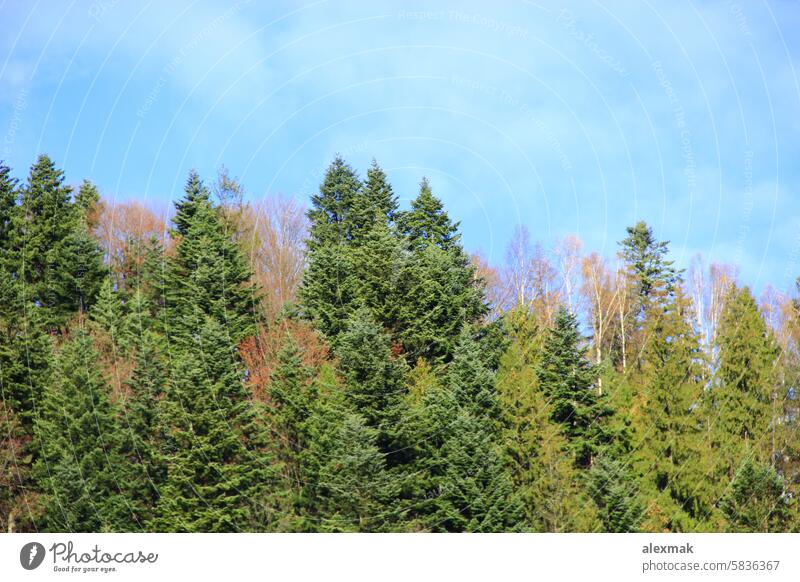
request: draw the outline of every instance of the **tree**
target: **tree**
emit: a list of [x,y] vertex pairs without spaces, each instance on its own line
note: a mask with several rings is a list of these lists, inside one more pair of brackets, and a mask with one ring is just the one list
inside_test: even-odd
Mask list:
[[[637,279],[637,294],[641,302],[646,301],[654,292],[671,293],[680,279],[680,272],[673,266],[673,262],[664,258],[668,252],[668,241],[657,241],[653,234],[652,228],[643,221],[639,221],[635,226],[626,228],[628,236],[620,242],[620,255]],[[641,303],[641,309],[644,309],[644,303]]]
[[163,436],[160,454],[166,467],[166,481],[161,489],[152,528],[159,531],[220,532],[262,530],[270,527],[275,517],[270,510],[275,502],[275,490],[279,468],[269,447],[267,430],[257,409],[248,397],[241,372],[226,331],[216,319],[206,315],[202,325],[175,356],[163,399],[158,404],[158,429]]
[[307,212],[310,223],[309,234],[306,244],[308,266],[299,291],[302,314],[309,320],[335,345],[335,341],[350,313],[357,296],[356,286],[357,282],[353,274],[353,263],[349,246],[352,229],[350,211],[362,187],[361,182],[356,173],[341,157],[337,156],[328,169],[318,194],[312,195],[312,208]]
[[11,237],[12,222],[16,209],[16,203],[18,195],[17,185],[17,180],[11,176],[11,169],[0,161],[0,248],[3,252],[3,259],[0,260],[4,262],[5,257]]
[[747,457],[736,473],[729,491],[719,503],[728,520],[730,532],[785,532],[792,521],[793,500],[785,495],[783,480],[772,467],[754,462],[752,458]]
[[378,447],[376,430],[367,426],[361,416],[351,411],[347,405],[340,387],[329,380],[321,387],[322,397],[315,401],[312,412],[306,424],[308,435],[308,447],[300,453],[306,486],[304,494],[307,529],[313,531],[378,531],[391,528],[391,518],[388,507],[396,492],[396,484],[386,469],[385,457]]
[[589,468],[593,458],[604,444],[610,442],[610,436],[604,426],[604,420],[611,412],[603,398],[594,388],[596,377],[593,367],[585,357],[585,348],[581,346],[577,318],[562,306],[556,315],[554,327],[546,337],[537,371],[538,380],[542,390],[550,401],[552,409],[552,420],[561,425],[568,442],[568,450],[574,455],[576,466]]
[[595,460],[588,474],[588,485],[589,493],[598,508],[604,532],[619,533],[634,532],[638,531],[643,517],[644,505],[638,494],[634,480],[623,463],[601,454]]
[[36,436],[41,452],[34,466],[36,479],[44,497],[44,513],[38,523],[43,529],[51,531],[136,531],[143,526],[135,519],[140,513],[126,494],[126,484],[123,479],[125,462],[122,455],[122,434],[118,421],[118,408],[110,401],[102,378],[96,366],[98,356],[87,333],[79,328],[73,338],[62,347],[56,359],[52,382],[45,389],[41,414],[36,419]]
[[232,343],[236,344],[255,333],[256,290],[251,281],[251,274],[236,243],[230,237],[218,213],[210,201],[208,191],[198,184],[196,175],[191,174],[184,199],[176,204],[177,213],[173,221],[180,238],[177,244],[175,257],[170,261],[167,274],[168,294],[167,301],[171,314],[170,337],[179,341],[201,327],[206,316],[214,318],[228,333]]
[[533,315],[519,308],[508,316],[512,340],[501,359],[496,384],[503,412],[504,425],[502,435],[504,461],[513,480],[515,493],[523,503],[527,528],[541,532],[594,531],[597,525],[591,501],[587,496],[570,456],[565,453],[567,444],[559,425],[552,422],[552,410],[539,386],[536,371],[544,334],[537,324]]
[[80,211],[71,201],[72,189],[64,184],[64,175],[47,156],[41,155],[31,169],[28,182],[22,190],[19,206],[15,210],[12,222],[8,270],[22,285],[27,300],[36,304],[41,311],[44,325],[53,331],[64,325],[76,310],[86,310],[92,302],[104,275],[100,252],[96,244],[89,236]]
[[702,377],[704,359],[699,339],[691,324],[691,304],[678,289],[664,309],[654,310],[646,320],[645,334],[647,338],[643,360],[644,364],[638,383],[641,388],[634,400],[636,441],[633,463],[642,478],[643,488],[654,502],[649,510],[653,530],[694,531],[705,528],[711,517],[715,499],[704,476],[708,468],[708,451],[704,445],[702,405],[704,394]]
[[458,232],[459,225],[451,221],[441,201],[433,195],[429,181],[424,177],[420,184],[418,196],[411,203],[411,210],[399,213],[397,219],[399,230],[407,238],[410,248],[419,250],[431,245],[439,247],[443,250],[460,249],[460,236]]
[[725,304],[717,336],[718,364],[716,372],[716,383],[711,392],[711,422],[712,438],[720,478],[733,479],[742,460],[748,455],[754,455],[756,459],[767,460],[769,456],[769,445],[767,438],[771,419],[770,406],[775,388],[774,362],[779,354],[772,333],[767,328],[755,300],[747,287],[739,289],[733,287]]
[[393,356],[390,338],[373,319],[368,309],[360,308],[348,320],[346,331],[341,334],[337,354],[344,381],[346,400],[363,419],[368,427],[375,429],[378,446],[382,453],[389,455],[389,462],[397,461],[391,453],[399,447],[397,426],[402,414],[401,408],[404,401],[404,377],[406,370],[406,362]]

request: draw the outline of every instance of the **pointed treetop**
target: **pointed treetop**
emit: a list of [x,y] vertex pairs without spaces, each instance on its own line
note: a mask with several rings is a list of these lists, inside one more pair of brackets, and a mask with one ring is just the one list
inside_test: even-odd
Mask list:
[[433,195],[428,178],[423,178],[420,184],[420,190],[418,196],[411,202],[411,210],[400,214],[398,222],[401,231],[408,239],[411,245],[415,247],[423,247],[429,245],[435,245],[447,250],[458,245],[460,236],[457,232],[458,224],[451,221],[440,200]]
[[179,201],[175,203],[176,214],[173,219],[176,232],[182,236],[186,235],[198,205],[203,202],[208,203],[210,200],[210,193],[203,183],[198,174],[195,170],[191,170],[187,179],[186,185],[184,189],[184,197]]

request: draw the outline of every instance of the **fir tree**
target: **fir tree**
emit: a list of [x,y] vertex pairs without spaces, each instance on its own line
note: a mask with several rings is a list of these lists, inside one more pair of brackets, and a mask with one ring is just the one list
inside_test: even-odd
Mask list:
[[102,378],[96,367],[98,356],[88,335],[79,329],[74,338],[62,347],[56,359],[53,381],[45,389],[41,414],[36,419],[36,437],[42,453],[34,465],[36,477],[43,494],[45,512],[39,523],[44,529],[51,531],[134,531],[142,528],[135,518],[140,513],[125,494],[124,461],[122,454],[122,432],[118,423],[117,408],[111,403]]
[[767,328],[755,300],[747,287],[740,289],[733,288],[726,300],[717,334],[718,366],[716,373],[716,383],[711,392],[710,425],[720,479],[732,479],[742,459],[747,455],[755,454],[757,459],[768,460],[768,444],[765,438],[770,426],[770,403],[775,387],[774,365],[778,354],[778,350],[771,332]]
[[595,460],[588,474],[588,492],[597,505],[604,532],[625,533],[638,531],[643,518],[644,504],[639,496],[634,480],[624,463],[600,454]]
[[412,249],[421,249],[431,245],[436,246],[446,251],[460,249],[460,235],[458,231],[459,224],[451,221],[440,200],[434,196],[427,178],[423,178],[420,184],[418,196],[411,202],[411,210],[399,213],[397,219],[399,230],[407,239]]
[[201,188],[199,192],[194,191],[196,176],[190,176],[185,198],[175,205],[178,210],[174,221],[177,232],[181,235],[177,244],[175,257],[170,261],[167,277],[169,294],[167,300],[171,314],[169,336],[177,341],[189,336],[202,325],[206,316],[212,317],[228,332],[231,342],[236,344],[255,332],[255,320],[256,290],[250,281],[251,274],[236,244],[228,235],[219,215],[209,200],[208,192]]
[[504,462],[513,480],[514,489],[524,506],[526,529],[542,532],[594,531],[599,525],[592,509],[592,503],[584,491],[571,458],[564,453],[567,444],[559,426],[552,421],[552,411],[538,385],[536,369],[544,335],[537,327],[535,318],[524,312],[510,314],[509,323],[512,339],[501,359],[496,384],[503,412],[503,427],[502,438]]
[[166,480],[160,492],[153,528],[160,531],[221,532],[256,530],[270,527],[278,467],[270,450],[266,429],[244,386],[243,377],[226,332],[214,318],[207,316],[192,338],[180,348],[172,364],[164,398],[159,401],[159,430],[162,435],[161,454],[167,470]]
[[554,328],[548,335],[544,343],[537,374],[542,391],[550,401],[553,421],[561,425],[568,442],[569,449],[575,456],[577,466],[588,467],[602,446],[611,440],[603,421],[611,412],[595,388],[596,373],[585,356],[586,349],[581,346],[577,318],[562,306],[556,315]]
[[775,471],[772,467],[758,464],[748,456],[738,470],[728,492],[719,503],[728,521],[730,532],[784,532],[790,526],[793,512],[793,500],[785,494],[783,479]]
[[352,315],[348,322],[346,331],[341,335],[337,352],[344,379],[346,399],[363,419],[368,426],[376,430],[378,444],[381,451],[387,454],[398,447],[397,426],[402,414],[401,408],[403,401],[404,387],[405,361],[393,357],[389,337],[374,320],[366,308],[361,308]]
[[2,251],[2,258],[0,258],[0,263],[4,263],[6,259],[6,254],[9,250],[8,246],[10,242],[11,238],[12,221],[16,210],[16,203],[18,195],[17,185],[17,180],[11,176],[11,169],[0,161],[0,251]]
[[628,236],[620,242],[620,255],[631,270],[637,284],[637,294],[641,301],[646,301],[654,292],[658,291],[671,293],[680,279],[680,272],[673,266],[673,262],[665,258],[668,251],[668,241],[657,241],[653,234],[652,228],[643,221],[639,221],[635,226],[626,228]]

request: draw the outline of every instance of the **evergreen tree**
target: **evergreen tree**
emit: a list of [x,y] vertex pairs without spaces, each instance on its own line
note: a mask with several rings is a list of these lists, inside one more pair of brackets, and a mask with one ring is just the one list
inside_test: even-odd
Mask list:
[[96,186],[88,180],[84,180],[81,185],[78,192],[75,197],[75,205],[79,220],[88,232],[93,233],[98,224],[101,201],[100,194]]
[[301,454],[306,484],[304,495],[306,501],[307,529],[313,531],[331,532],[340,531],[377,531],[390,528],[391,521],[388,509],[391,501],[395,497],[396,485],[386,469],[385,457],[378,448],[377,432],[368,426],[360,416],[350,410],[339,387],[328,383],[324,395],[314,402],[312,413],[306,424],[309,445]]
[[740,289],[733,288],[726,300],[717,334],[718,366],[716,373],[716,383],[711,392],[710,424],[715,457],[718,465],[718,475],[722,483],[733,478],[742,460],[749,455],[755,455],[757,459],[765,461],[769,460],[767,434],[771,426],[770,404],[775,388],[774,364],[779,353],[771,332],[766,326],[755,300],[747,287]]
[[16,203],[18,195],[17,186],[17,180],[11,176],[11,169],[0,161],[0,252],[0,267],[6,260],[6,254],[9,250],[8,246],[10,242],[12,233],[12,222],[16,208]]
[[309,235],[306,241],[307,253],[307,267],[299,292],[301,311],[329,341],[334,344],[357,299],[357,280],[353,272],[354,264],[350,247],[350,242],[353,229],[351,212],[354,202],[361,194],[362,184],[356,173],[341,157],[337,156],[328,169],[318,194],[312,195],[312,208],[307,212],[310,222]]
[[[405,362],[392,356],[390,338],[373,319],[366,308],[361,308],[354,313],[348,321],[346,331],[341,335],[337,351],[344,380],[346,400],[364,420],[368,427],[375,429],[379,449],[386,455],[399,447],[397,426],[402,415],[404,387]],[[390,461],[400,461],[391,456]]]
[[399,230],[407,239],[411,248],[419,250],[431,245],[436,246],[446,251],[451,250],[460,250],[460,235],[458,231],[459,224],[451,221],[440,200],[434,196],[427,178],[423,178],[420,184],[419,195],[411,202],[411,210],[399,213],[397,219]]
[[657,501],[650,508],[652,527],[657,531],[693,531],[702,528],[711,515],[715,498],[705,483],[706,461],[703,446],[701,403],[703,397],[702,368],[703,356],[699,340],[690,323],[690,305],[679,290],[673,299],[662,309],[653,309],[645,324],[645,334],[648,339],[645,348],[640,391],[635,401],[637,442],[635,447],[634,464],[644,478],[643,485],[648,494]]
[[202,188],[196,192],[196,176],[191,175],[185,198],[176,204],[177,212],[173,221],[180,236],[176,249],[176,256],[170,261],[167,274],[168,292],[167,300],[170,311],[169,336],[177,341],[190,336],[202,325],[206,316],[213,317],[227,332],[232,343],[236,344],[255,332],[256,289],[250,282],[251,274],[236,244],[227,233],[220,217],[210,202],[208,192]]
[[782,532],[787,530],[791,523],[794,501],[785,494],[783,480],[772,467],[758,464],[748,456],[738,470],[728,492],[719,504],[728,520],[730,532]]
[[370,233],[375,226],[384,226],[388,228],[394,219],[398,206],[397,200],[383,170],[378,165],[374,159],[367,173],[367,178],[358,194],[353,197],[352,206],[349,212],[350,231],[350,238],[355,246],[359,246]]
[[514,490],[524,504],[526,528],[541,532],[593,531],[599,527],[592,505],[583,488],[571,459],[565,452],[567,445],[559,425],[552,422],[552,411],[538,385],[536,369],[544,335],[538,328],[534,317],[524,311],[510,314],[509,323],[512,339],[501,359],[496,384],[503,411],[504,426],[502,436],[504,461],[513,480]]
[[588,485],[589,493],[598,508],[604,532],[618,533],[637,532],[643,519],[644,505],[635,486],[635,482],[624,463],[601,454],[595,460],[588,474]]
[[[668,252],[668,241],[657,241],[653,234],[652,228],[643,221],[639,221],[635,226],[626,228],[628,236],[619,243],[621,248],[620,255],[634,275],[637,287],[637,295],[642,302],[646,301],[656,291],[672,293],[676,285],[680,280],[680,272],[673,266],[673,262],[664,258]],[[644,302],[640,308],[644,308]]]
[[56,359],[52,382],[45,389],[41,413],[36,420],[36,438],[42,452],[34,466],[37,481],[44,496],[43,504],[45,511],[39,522],[40,527],[50,531],[134,531],[142,528],[134,516],[141,514],[125,494],[124,461],[122,454],[122,432],[119,425],[116,406],[111,403],[103,380],[96,366],[98,356],[86,331],[78,330],[73,339],[62,347]]
[[476,276],[475,269],[460,243],[457,224],[451,222],[440,201],[433,196],[426,180],[422,182],[419,196],[412,203],[412,210],[397,214],[398,229],[408,242],[409,254],[398,273],[391,320],[398,331],[397,335],[411,363],[421,356],[433,361],[450,359],[464,324],[477,323],[489,311],[484,301],[484,282]]
[[580,345],[580,336],[576,317],[562,306],[556,315],[554,327],[545,340],[537,373],[538,381],[543,392],[550,401],[553,421],[561,425],[568,442],[568,447],[574,456],[577,466],[588,467],[602,446],[611,440],[603,421],[611,411],[595,388],[596,373],[585,356],[586,349]]
[[270,450],[267,429],[247,393],[239,366],[226,332],[217,320],[207,315],[200,329],[179,350],[172,363],[164,398],[159,401],[159,430],[162,435],[161,454],[167,470],[166,480],[160,492],[153,528],[159,531],[218,532],[261,530],[272,526],[274,497],[278,467]]

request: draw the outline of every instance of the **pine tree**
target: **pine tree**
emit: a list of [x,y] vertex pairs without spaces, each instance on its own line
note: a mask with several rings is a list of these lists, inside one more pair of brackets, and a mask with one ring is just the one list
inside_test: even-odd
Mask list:
[[610,441],[610,436],[604,424],[611,411],[595,388],[596,373],[585,356],[586,349],[580,345],[580,336],[576,317],[562,306],[556,315],[554,327],[545,340],[537,373],[538,381],[543,392],[550,401],[553,421],[561,425],[577,466],[588,467],[602,446]]
[[173,360],[164,398],[159,401],[158,429],[162,435],[161,454],[167,470],[166,480],[160,491],[156,514],[151,527],[159,531],[220,532],[262,530],[272,526],[275,487],[279,468],[269,447],[267,430],[257,409],[249,399],[240,369],[227,333],[216,319],[207,316],[188,342],[181,346]]
[[718,366],[716,373],[716,383],[711,392],[710,426],[714,455],[718,462],[718,477],[723,480],[732,480],[742,460],[750,454],[763,461],[769,460],[769,444],[766,437],[770,428],[770,404],[775,388],[774,364],[779,353],[772,334],[766,325],[755,300],[747,287],[740,289],[733,288],[726,300],[717,334]]
[[758,464],[748,456],[738,470],[728,492],[719,503],[728,521],[730,532],[785,532],[791,523],[794,501],[785,493],[783,480],[772,467]]
[[96,366],[98,356],[87,333],[79,329],[73,338],[62,347],[56,359],[52,383],[46,387],[41,412],[36,419],[36,439],[42,451],[34,466],[36,478],[44,497],[43,504],[45,511],[38,524],[44,529],[51,531],[134,531],[141,528],[134,517],[140,513],[125,494],[124,461],[122,454],[122,433],[118,420],[118,408],[111,403],[102,378]]

